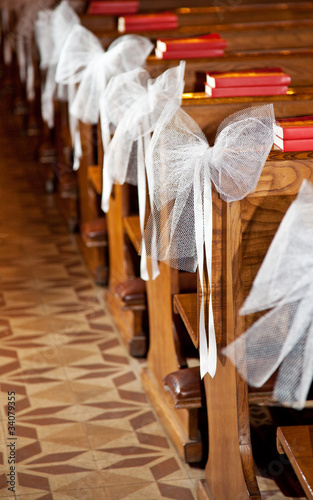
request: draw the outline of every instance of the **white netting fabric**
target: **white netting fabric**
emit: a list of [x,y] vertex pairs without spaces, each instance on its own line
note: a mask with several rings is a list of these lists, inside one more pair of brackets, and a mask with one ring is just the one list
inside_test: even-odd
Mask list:
[[[113,183],[121,184],[128,183],[138,186],[140,224],[143,232],[144,226],[146,199],[146,191],[145,154],[148,148],[151,135],[167,102],[174,102],[179,106],[181,101],[184,85],[185,62],[182,61],[179,66],[167,70],[154,80],[150,78],[147,72],[141,71],[133,71],[112,79],[103,95],[101,113],[103,117],[102,122],[109,123],[117,126],[113,138],[109,144],[104,157],[103,176],[102,209],[106,212],[109,207],[109,199]],[[148,279],[148,275],[145,258],[145,253],[143,249],[141,263],[141,275],[142,279]],[[154,260],[153,277],[159,274]],[[151,179],[147,176],[149,191],[152,197],[153,190],[149,183]]]
[[119,37],[111,44],[106,52],[102,47],[99,39],[83,26],[76,26],[67,39],[62,51],[57,69],[56,80],[65,84],[80,84],[70,110],[71,114],[85,123],[97,123],[99,116],[99,105],[100,97],[111,77],[143,65],[147,57],[153,48],[153,44],[147,38],[137,35],[126,35]]
[[103,116],[101,124],[105,121],[112,123],[117,127],[113,137],[107,149],[104,159],[104,175],[108,183],[102,197],[102,209],[107,212],[111,188],[114,183],[120,184],[129,183],[137,186],[137,156],[134,150],[134,143],[146,137],[149,139],[163,110],[165,105],[169,100],[173,100],[179,106],[181,101],[184,85],[184,77],[185,63],[181,62],[179,66],[167,70],[154,80],[151,79],[146,71],[136,71],[127,73],[111,80],[106,91],[103,95],[101,112]]
[[[169,262],[172,267],[191,272],[196,270],[198,263],[195,236],[195,196],[197,203],[203,203],[203,198],[210,195],[204,190],[205,182],[212,180],[221,196],[226,201],[239,200],[255,189],[261,172],[273,143],[273,131],[274,115],[272,105],[247,108],[232,115],[222,122],[218,129],[214,146],[210,147],[203,132],[193,119],[175,104],[168,103],[158,123],[152,138],[146,160],[148,169],[153,177],[154,191],[154,205],[145,234],[146,246],[150,248],[150,227],[153,220],[158,228],[158,259]],[[201,231],[205,232],[205,226]]]
[[146,92],[146,88],[151,75],[144,69],[139,67],[115,77],[111,78],[105,90],[101,95],[100,102],[100,119],[101,125],[102,143],[105,154],[112,137],[118,125],[121,121],[127,111],[133,103],[141,98],[144,99]]
[[281,404],[300,409],[304,406],[313,378],[313,212],[313,185],[304,180],[296,200],[290,206],[283,219],[254,281],[251,291],[240,312],[244,315],[263,310],[272,309],[257,321],[239,338],[224,350],[224,354],[232,360],[241,374],[251,386],[260,387],[279,368],[272,398]]
[[[273,143],[273,134],[274,114],[272,105],[247,108],[232,115],[222,122],[218,130],[214,146],[210,148],[202,131],[190,116],[173,103],[167,103],[155,129],[146,158],[147,175],[153,190],[152,196],[151,213],[142,239],[148,254],[159,260],[167,262],[170,266],[193,273],[198,267],[201,284],[203,286],[204,245],[210,284],[211,282],[212,248],[212,217],[211,180],[224,200],[229,201],[241,199],[254,189]],[[210,300],[209,321],[209,340],[210,348],[208,353],[204,321],[204,307],[202,302],[200,313],[200,363],[201,377],[208,371],[213,377],[216,369],[216,350],[212,306]]]
[[111,78],[121,73],[126,72],[134,68],[142,66],[153,47],[152,43],[147,38],[136,35],[126,35],[116,39],[105,52],[98,38],[92,32],[79,25],[73,28],[67,39],[61,52],[56,72],[56,81],[70,86],[78,86],[69,103],[69,111],[73,124],[72,129],[72,139],[75,151],[76,160],[74,164],[75,169],[79,166],[79,152],[81,148],[77,124],[77,120],[87,123],[96,124],[99,118],[99,108],[101,95]]
[[40,68],[44,70],[48,68],[52,58],[53,44],[51,29],[51,20],[53,13],[53,9],[43,9],[38,12],[37,18],[34,23],[34,34],[40,57]]
[[32,45],[34,30],[34,25],[38,12],[42,9],[51,5],[55,0],[34,0],[31,2],[24,2],[19,8],[17,15],[17,21],[13,31],[6,36],[4,52],[6,62],[10,64],[12,57],[12,51],[16,50],[17,59],[18,63],[21,82],[26,85],[26,91],[27,99],[30,101],[34,100],[35,96],[33,52],[33,45]]
[[[52,15],[45,18],[48,24],[46,33],[47,37],[46,41],[41,40],[41,49],[45,46],[47,49],[50,39],[52,42],[52,47],[46,57],[45,55],[45,61],[50,56],[50,61],[48,65],[45,84],[42,94],[42,115],[43,119],[51,129],[54,125],[54,109],[53,100],[56,94],[59,99],[68,100],[67,88],[62,85],[57,85],[55,78],[57,65],[64,44],[67,37],[75,25],[80,24],[80,20],[77,14],[66,0],[62,0],[62,2],[53,10]],[[43,25],[40,25],[41,35],[43,32]],[[41,23],[45,20],[41,18]]]

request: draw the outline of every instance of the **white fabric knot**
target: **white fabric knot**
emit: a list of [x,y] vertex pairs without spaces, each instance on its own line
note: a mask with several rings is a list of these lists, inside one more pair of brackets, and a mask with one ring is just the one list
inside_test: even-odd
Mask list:
[[303,409],[313,378],[313,210],[313,187],[307,180],[303,182],[297,197],[287,211],[278,229],[255,279],[250,292],[240,312],[243,315],[271,309],[259,319],[241,336],[222,352],[233,361],[241,374],[251,386],[261,387],[278,368],[278,375],[274,386],[273,399],[282,404],[298,409]]

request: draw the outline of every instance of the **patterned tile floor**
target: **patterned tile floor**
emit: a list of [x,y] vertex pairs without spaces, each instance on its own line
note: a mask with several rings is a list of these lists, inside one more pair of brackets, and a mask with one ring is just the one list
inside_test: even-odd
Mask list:
[[[69,233],[52,195],[45,194],[41,168],[34,160],[34,139],[21,135],[19,119],[8,111],[5,86],[0,88],[1,117],[0,128],[0,336],[0,377],[1,399],[0,428],[0,499],[13,498],[28,500],[119,500],[196,499],[196,484],[203,475],[203,470],[190,467],[182,462],[149,404],[140,383],[141,364],[128,356],[103,300],[102,289],[95,286],[78,251],[74,236]],[[285,498],[272,480],[259,478],[264,498],[275,500]],[[8,393],[15,394],[15,428],[10,436],[8,425]],[[15,485],[15,492],[8,490],[10,463],[15,465],[12,475]]]

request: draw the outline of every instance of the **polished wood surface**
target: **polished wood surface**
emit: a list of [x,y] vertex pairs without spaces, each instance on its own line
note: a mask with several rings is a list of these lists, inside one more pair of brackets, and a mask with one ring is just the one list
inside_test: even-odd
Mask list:
[[189,334],[196,348],[199,348],[199,343],[197,331],[198,329],[197,312],[198,302],[196,293],[186,294],[178,294],[174,295],[173,301],[174,307],[174,312],[180,315]]
[[311,500],[313,499],[313,425],[301,425],[297,426],[278,427],[277,432],[277,448],[279,453],[286,454],[302,486],[307,498]]

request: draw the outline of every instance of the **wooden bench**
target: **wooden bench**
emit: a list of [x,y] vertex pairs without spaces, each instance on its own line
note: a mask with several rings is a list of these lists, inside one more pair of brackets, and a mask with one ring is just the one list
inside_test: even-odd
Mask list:
[[295,426],[278,427],[277,432],[277,446],[278,452],[287,456],[308,499],[313,500],[313,425],[299,425]]
[[[218,362],[216,375],[212,380],[207,374],[204,379],[206,390],[206,398],[209,428],[209,453],[204,482],[200,482],[198,494],[201,500],[215,498],[225,500],[230,498],[230,492],[233,497],[261,499],[254,473],[249,424],[249,398],[247,384],[241,379],[232,363],[220,353],[220,349],[231,342],[245,331],[256,317],[240,317],[238,312],[249,291],[254,278],[272,239],[288,207],[295,197],[304,178],[313,181],[313,153],[290,153],[272,152],[265,165],[255,192],[240,201],[227,204],[220,199],[214,190],[213,197],[214,202],[213,221],[214,226],[213,241],[213,270],[217,268],[218,272],[213,274],[213,303],[218,345]],[[191,325],[195,320],[194,313],[192,318],[189,311],[181,305],[177,310],[183,310],[185,316],[190,318],[184,324]],[[197,331],[193,331],[190,336],[197,339]]]
[[[177,359],[177,352],[173,322],[173,311],[172,298],[174,295],[174,307],[177,314],[185,310],[186,304],[179,310],[180,304],[175,295],[179,293],[178,278],[178,273],[164,264],[160,264],[161,275],[155,280],[147,282],[147,292],[150,330],[150,343],[147,361],[147,368],[142,375],[144,387],[161,419],[184,458],[188,460],[195,455],[188,450],[189,443],[193,450],[195,443],[190,443],[186,438],[186,430],[189,417],[177,417],[177,413],[173,408],[176,402],[170,401],[164,387],[163,380],[169,374],[176,371],[181,366]],[[109,247],[111,238],[114,260],[110,261],[110,270],[114,275],[114,282],[122,281],[133,274],[132,265],[129,261],[130,254],[125,246],[125,231],[128,239],[138,251],[141,242],[138,215],[129,212],[129,185],[120,186],[116,185],[111,200],[110,209],[107,216],[112,229],[112,234],[109,228]],[[241,98],[213,99],[205,98],[203,94],[184,94],[182,106],[203,128],[213,143],[213,139],[217,127],[222,120],[231,113],[238,110],[259,103],[271,102],[272,98]],[[274,104],[277,116],[295,113],[295,108],[304,114],[313,108],[313,94],[309,92],[305,94],[297,94],[294,89],[294,94],[275,98]],[[121,318],[120,312],[114,308],[112,294],[109,289],[106,296],[117,318]],[[188,306],[195,311],[195,300],[191,297]],[[190,315],[182,314],[182,320],[187,322]],[[197,318],[192,319],[194,325]],[[184,294],[184,300],[189,300]]]

